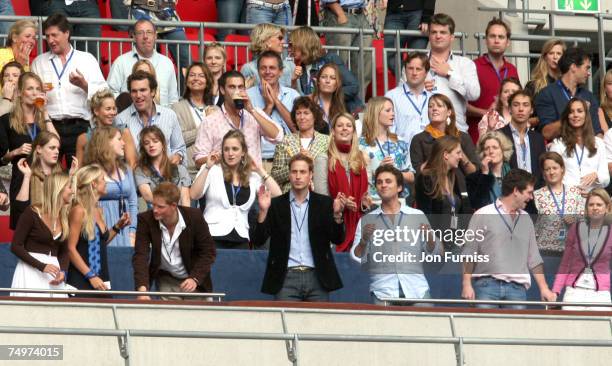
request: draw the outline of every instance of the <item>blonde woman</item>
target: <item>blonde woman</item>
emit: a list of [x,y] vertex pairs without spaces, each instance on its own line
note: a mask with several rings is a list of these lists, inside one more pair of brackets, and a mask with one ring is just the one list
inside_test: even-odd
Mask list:
[[[98,91],[92,96],[89,103],[92,115],[92,121],[91,125],[86,132],[82,134],[77,138],[76,147],[76,157],[77,161],[82,162],[84,158],[85,150],[87,143],[91,138],[94,129],[100,126],[113,126],[115,118],[117,115],[117,108],[114,96],[111,90],[106,88]],[[133,138],[128,128],[122,130],[122,137],[125,144],[125,157],[130,167],[135,168],[137,161],[137,154]]]
[[[369,194],[375,203],[380,203],[380,199],[373,181],[374,173],[378,166],[383,165],[391,164],[401,171],[404,178],[404,184],[414,184],[415,172],[411,164],[408,143],[404,141],[396,135],[390,132],[390,128],[393,124],[395,116],[393,102],[388,97],[373,97],[369,101],[364,112],[362,134],[359,140],[359,148],[364,153],[369,185]],[[401,194],[404,198],[409,195],[408,189],[404,189]]]
[[358,221],[362,217],[362,212],[368,209],[370,205],[370,199],[368,195],[368,179],[365,158],[359,148],[359,139],[356,132],[356,124],[352,114],[343,113],[336,116],[331,122],[331,139],[327,155],[320,154],[314,162],[314,188],[315,192],[333,197],[337,197],[340,192],[346,200],[344,212],[345,234],[345,240],[336,246],[336,252],[345,252],[350,250],[353,242]]
[[210,71],[213,77],[212,96],[212,101],[213,105],[217,104],[219,100],[219,84],[218,82],[222,74],[224,73],[227,60],[227,56],[224,48],[221,44],[214,42],[206,46],[204,53],[204,62]]
[[[282,55],[284,42],[286,33],[284,28],[274,24],[268,23],[261,23],[253,28],[250,35],[251,41],[250,48],[254,56],[253,60],[243,65],[240,71],[244,76],[246,80],[246,88],[256,85],[260,85],[259,73],[257,67],[257,60],[259,55],[266,51],[270,50]],[[279,81],[282,86],[291,87],[291,77],[295,69],[295,64],[292,59],[283,58],[283,73]]]
[[541,53],[536,65],[532,71],[531,80],[526,84],[525,89],[534,98],[544,87],[560,78],[561,73],[557,63],[567,48],[565,44],[561,39],[550,39],[543,45]]
[[70,261],[69,274],[69,284],[78,289],[89,290],[108,290],[109,273],[107,260],[106,247],[123,228],[130,223],[129,216],[126,212],[109,228],[106,223],[103,211],[99,204],[100,197],[106,195],[106,175],[104,169],[99,164],[92,164],[79,169],[75,174],[73,191],[75,196],[74,203],[69,214],[69,222],[70,230],[67,242],[67,249]]
[[10,28],[7,36],[6,47],[0,49],[0,69],[8,62],[15,61],[21,64],[27,72],[29,69],[31,52],[35,49],[36,45],[37,24],[30,20],[18,20]]
[[103,211],[106,222],[118,222],[127,211],[129,215],[130,223],[129,229],[122,229],[109,244],[113,246],[133,246],[134,244],[137,221],[138,206],[137,201],[137,191],[131,168],[124,163],[124,144],[121,132],[115,127],[104,126],[96,128],[88,145],[86,151],[84,165],[96,163],[103,167],[107,184],[106,193],[100,197],[100,205]]
[[[43,192],[45,199],[38,204],[28,207],[21,216],[13,237],[11,251],[19,258],[13,277],[11,288],[60,289],[64,289],[64,283],[68,266],[68,258],[65,243],[69,231],[68,222],[68,210],[72,197],[72,192],[69,177],[66,173],[54,173],[45,180]],[[67,297],[67,295],[12,293],[12,296],[54,297]]]

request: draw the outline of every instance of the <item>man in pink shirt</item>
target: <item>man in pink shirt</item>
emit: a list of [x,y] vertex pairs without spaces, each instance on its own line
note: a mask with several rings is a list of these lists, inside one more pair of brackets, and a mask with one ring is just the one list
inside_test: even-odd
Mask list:
[[498,94],[503,80],[509,78],[519,78],[516,67],[505,59],[504,54],[510,43],[511,30],[508,24],[497,18],[493,18],[488,24],[485,33],[485,38],[487,49],[487,53],[474,60],[480,85],[480,96],[477,100],[468,103],[467,109],[469,133],[475,144],[478,139],[478,130],[477,126],[482,117],[490,109]]
[[241,130],[245,137],[249,154],[258,165],[262,165],[261,150],[261,137],[275,144],[281,142],[283,138],[283,129],[277,124],[261,109],[254,108],[246,92],[244,76],[236,71],[229,71],[222,75],[219,81],[219,91],[224,100],[220,108],[215,108],[208,110],[198,129],[193,158],[198,167],[203,164],[211,153],[220,152],[223,137],[228,132],[234,129]]
[[[504,178],[502,184],[502,196],[495,202],[476,211],[470,221],[468,230],[475,233],[474,240],[468,241],[463,248],[463,256],[465,254],[462,293],[462,297],[471,300],[492,300],[527,301],[527,290],[531,284],[530,270],[532,272],[541,294],[542,301],[555,301],[557,296],[549,288],[544,277],[543,261],[538,251],[533,223],[524,208],[533,198],[535,178],[525,170],[513,169]],[[523,309],[525,305],[509,305],[502,308]],[[497,305],[479,304],[479,308],[497,308]],[[482,260],[466,260],[469,258],[482,258]]]

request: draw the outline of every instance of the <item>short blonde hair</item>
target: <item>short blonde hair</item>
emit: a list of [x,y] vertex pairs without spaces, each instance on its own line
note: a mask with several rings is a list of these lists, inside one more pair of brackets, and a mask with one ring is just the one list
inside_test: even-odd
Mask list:
[[312,64],[321,57],[323,56],[324,52],[320,39],[316,32],[311,28],[307,26],[302,26],[292,31],[290,35],[290,42],[293,48],[298,48],[303,56],[302,62],[306,65]]
[[502,149],[503,157],[504,162],[509,162],[513,153],[513,144],[502,132],[498,131],[490,131],[480,136],[477,145],[477,151],[481,159],[484,157],[484,146],[487,141],[492,139],[497,141]]
[[251,50],[254,54],[260,54],[267,50],[266,42],[271,38],[279,34],[284,37],[286,31],[281,27],[277,25],[269,23],[263,23],[255,26],[251,32],[250,35],[251,42],[250,46]]
[[203,55],[205,59],[208,52],[212,50],[217,50],[221,53],[224,60],[225,61],[227,60],[227,56],[224,46],[217,42],[213,42],[205,46]]
[[113,93],[109,88],[104,88],[97,91],[91,98],[89,102],[90,109],[92,114],[92,119],[94,122],[94,124],[97,124],[97,117],[95,111],[101,107],[104,100],[111,98],[115,102],[115,98]]
[[25,29],[32,28],[37,30],[37,23],[27,19],[25,20],[19,20],[14,23],[10,28],[7,37],[6,43],[6,47],[11,47],[13,44],[13,37],[21,34]]

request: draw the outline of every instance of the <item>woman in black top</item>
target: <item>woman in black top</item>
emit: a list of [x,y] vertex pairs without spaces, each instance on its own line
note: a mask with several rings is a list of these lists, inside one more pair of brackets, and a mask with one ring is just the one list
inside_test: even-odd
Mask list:
[[[58,136],[46,109],[46,96],[43,92],[41,79],[35,73],[27,72],[20,76],[17,85],[18,92],[13,102],[14,107],[11,113],[0,117],[0,153],[2,164],[12,163],[12,171],[10,187],[10,199],[14,204],[23,182],[23,175],[17,164],[21,158],[28,158],[33,151],[32,144],[38,135],[43,131],[51,132]],[[15,206],[11,205],[10,229],[15,229],[17,222],[18,214],[13,210]],[[25,203],[25,207],[30,203]]]
[[68,283],[78,289],[91,290],[106,290],[110,289],[108,265],[107,259],[106,246],[123,227],[127,226],[130,222],[128,213],[124,212],[121,218],[109,229],[104,220],[104,214],[98,204],[100,196],[106,194],[105,172],[102,167],[96,164],[92,164],[79,169],[75,174],[74,183],[75,200],[69,216],[69,223],[68,250],[71,263],[68,274]]

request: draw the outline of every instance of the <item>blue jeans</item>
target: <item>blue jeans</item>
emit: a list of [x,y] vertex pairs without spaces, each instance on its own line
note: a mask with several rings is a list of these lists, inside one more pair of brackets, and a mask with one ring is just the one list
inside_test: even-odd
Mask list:
[[281,26],[287,26],[292,24],[292,16],[288,4],[284,4],[284,6],[275,10],[271,8],[260,5],[252,4],[248,4],[248,0],[247,0],[246,15],[246,22],[250,24],[272,23]]
[[[100,14],[97,2],[93,0],[81,1],[75,1],[70,6],[66,5],[64,0],[51,0],[44,1],[40,8],[43,16],[48,16],[58,12],[68,17],[85,18],[100,18]],[[101,27],[98,25],[84,24],[72,24],[73,30],[70,36],[81,37],[101,37]],[[81,51],[89,52],[97,58],[97,51],[96,42],[92,41],[88,42],[82,41],[76,42],[76,48]]]
[[[217,10],[218,23],[241,23],[244,18],[243,9],[245,4],[245,0],[216,0]],[[232,33],[235,31],[232,29],[219,29],[216,37],[218,41],[224,41],[227,35]]]
[[[384,30],[418,30],[421,23],[422,15],[422,10],[393,13],[387,13],[385,19]],[[407,44],[408,48],[421,49],[426,49],[428,42],[428,37],[400,36],[400,48],[404,48]],[[396,67],[396,62],[395,58],[396,52],[387,52],[387,63],[390,70],[398,77],[395,69]],[[393,35],[384,35],[384,48],[395,48],[396,37]]]
[[[0,15],[15,15],[11,0],[0,0]],[[8,32],[13,23],[14,22],[0,22],[0,34],[8,34]]]
[[[525,286],[514,282],[508,282],[496,279],[492,277],[483,277],[474,279],[473,284],[476,300],[496,300],[519,301],[526,301],[527,293]],[[525,309],[526,305],[504,305],[502,306],[490,304],[477,304],[476,308],[494,308],[517,309]]]

